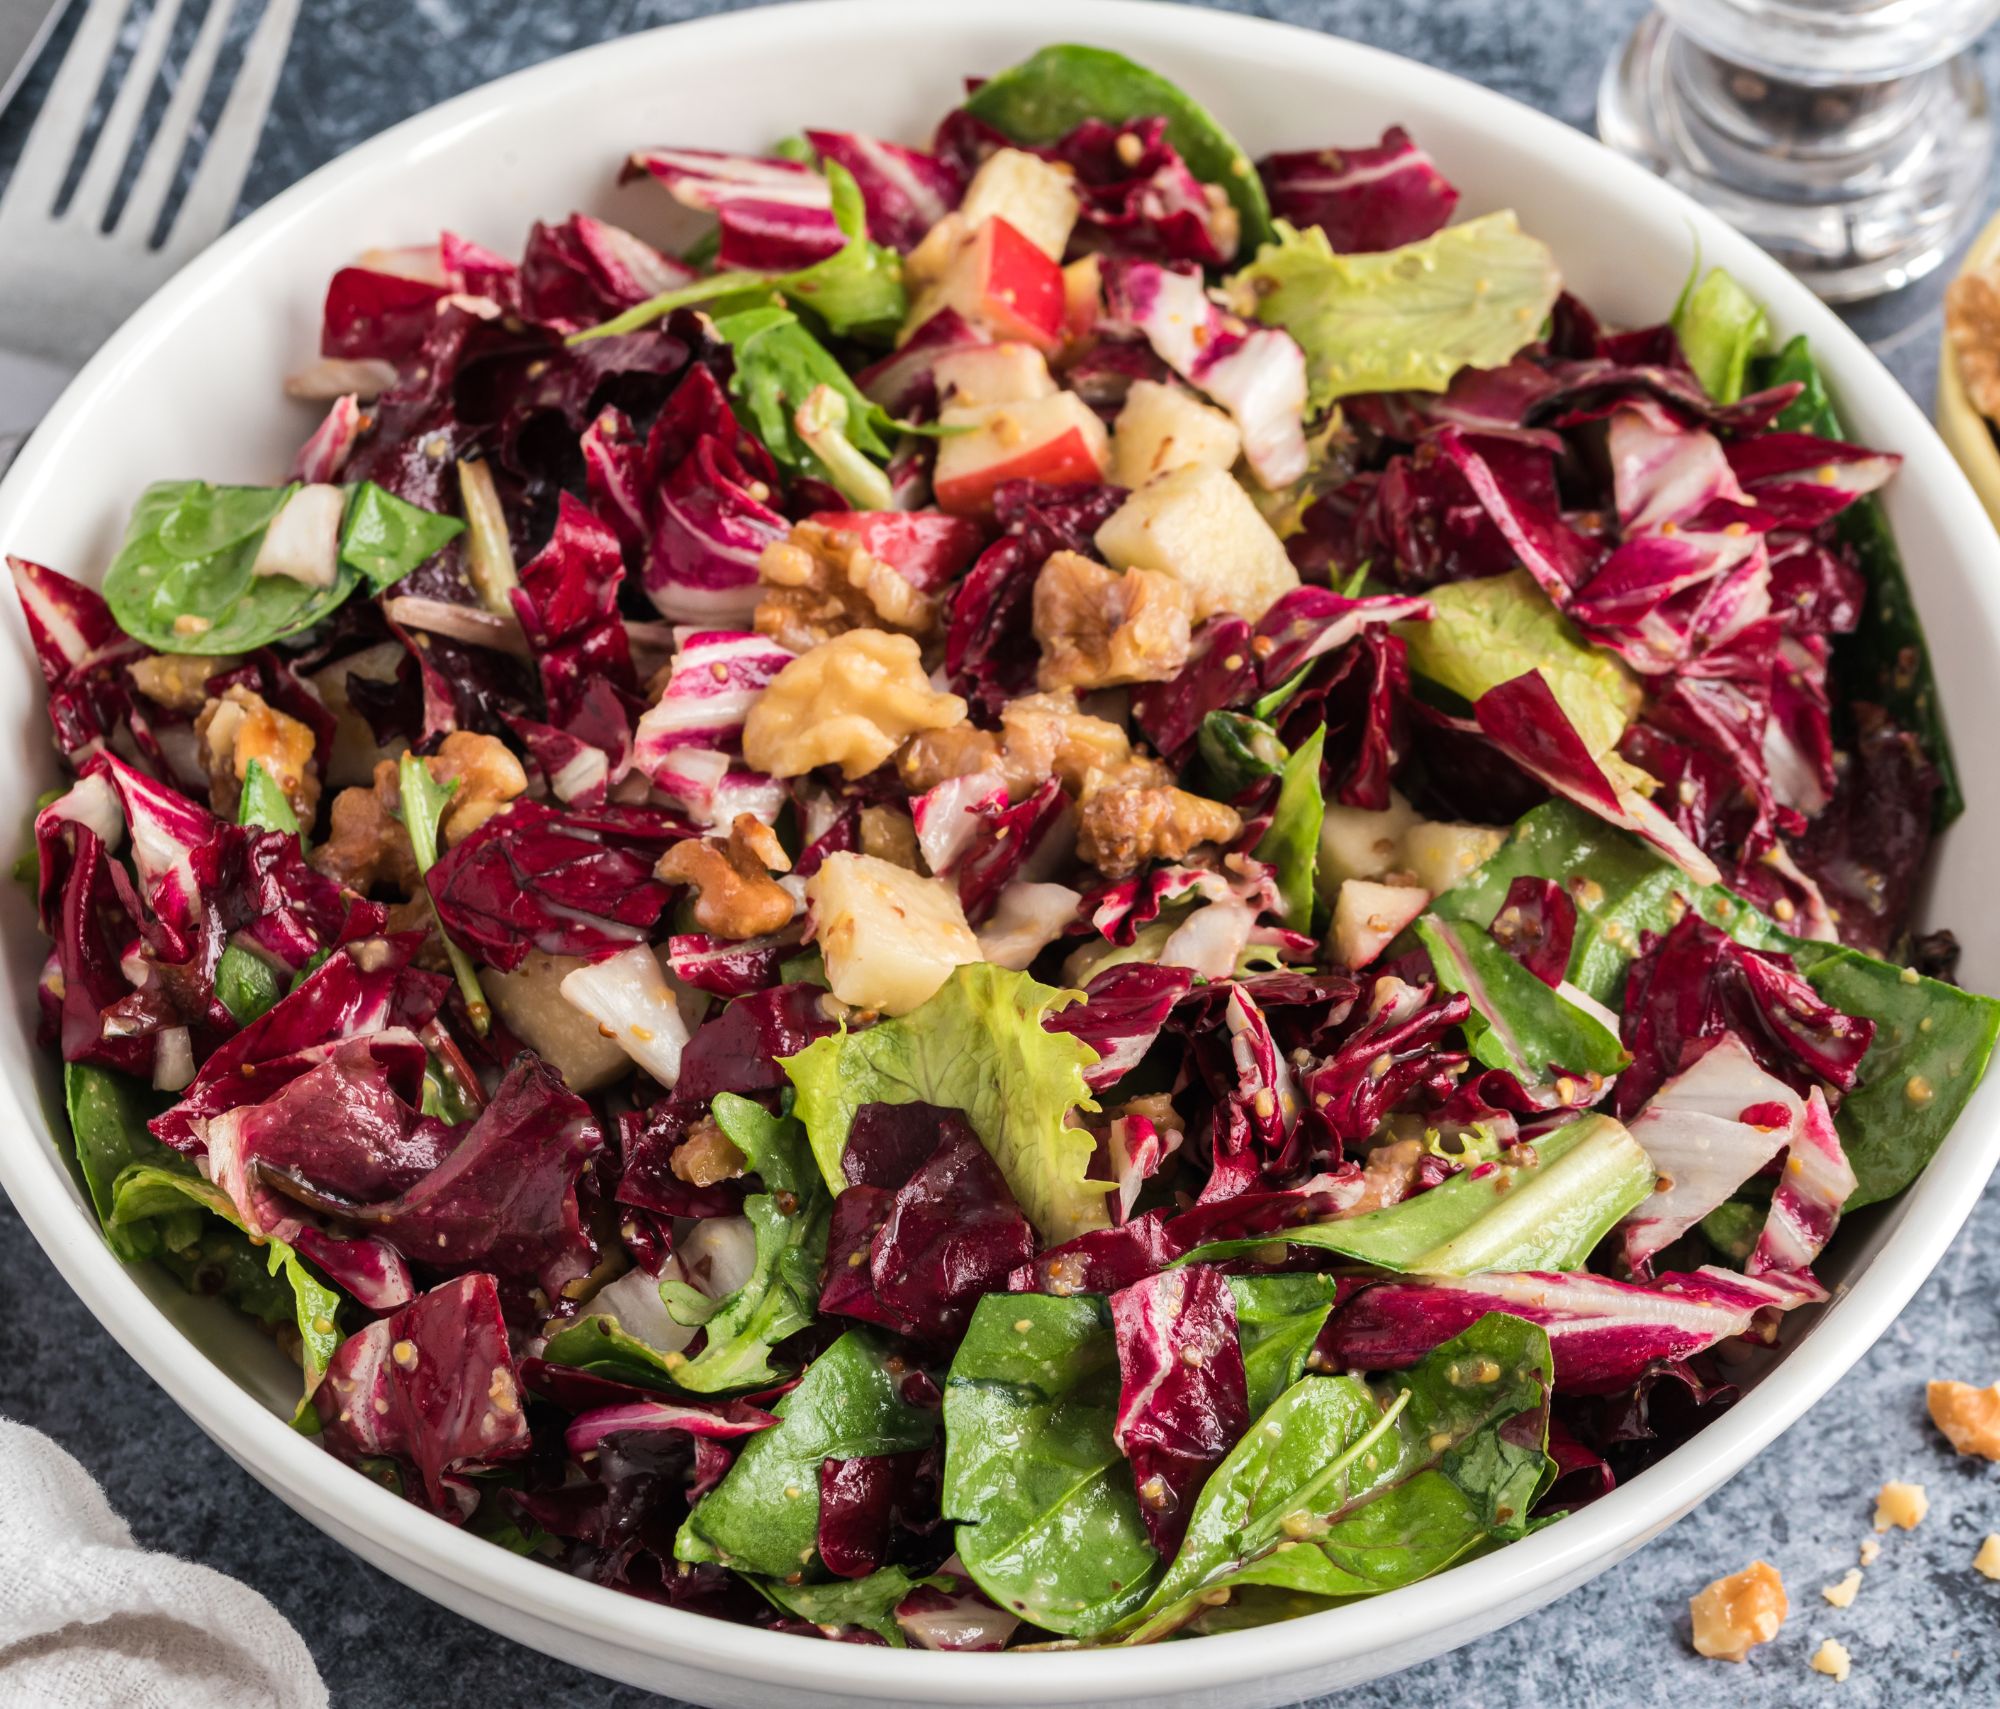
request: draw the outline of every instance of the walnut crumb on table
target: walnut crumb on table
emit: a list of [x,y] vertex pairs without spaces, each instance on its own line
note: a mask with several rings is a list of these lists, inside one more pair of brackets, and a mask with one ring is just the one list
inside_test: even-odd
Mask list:
[[1735,1662],[1745,1661],[1751,1648],[1775,1638],[1788,1612],[1788,1602],[1780,1575],[1771,1564],[1757,1560],[1741,1572],[1714,1581],[1690,1599],[1693,1647],[1703,1656]]
[[1822,1595],[1827,1603],[1836,1607],[1846,1608],[1852,1605],[1861,1585],[1863,1576],[1861,1568],[1851,1568],[1839,1582],[1822,1587]]
[[1958,1381],[1931,1381],[1927,1386],[1927,1403],[1932,1420],[1959,1454],[2000,1461],[2000,1382],[1983,1389]]
[[1928,1499],[1923,1485],[1894,1481],[1884,1483],[1879,1493],[1873,1519],[1874,1528],[1878,1533],[1885,1532],[1892,1526],[1905,1530],[1913,1530],[1928,1513]]
[[1851,1657],[1844,1645],[1830,1638],[1822,1641],[1810,1659],[1809,1665],[1816,1672],[1830,1676],[1837,1682],[1844,1682],[1849,1678],[1851,1670]]
[[1859,1560],[1863,1567],[1873,1566],[1879,1558],[1881,1553],[1881,1544],[1875,1537],[1868,1537],[1863,1539],[1859,1547]]
[[1974,1569],[1988,1579],[2000,1580],[2000,1534],[1988,1533],[1973,1560]]

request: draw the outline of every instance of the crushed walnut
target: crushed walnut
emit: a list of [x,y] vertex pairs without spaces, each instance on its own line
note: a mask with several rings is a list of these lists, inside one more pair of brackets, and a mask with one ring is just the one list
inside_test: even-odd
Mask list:
[[1959,1381],[1931,1381],[1927,1386],[1927,1403],[1932,1420],[1959,1454],[2000,1462],[2000,1383],[1981,1389]]
[[1915,1529],[1928,1513],[1928,1497],[1922,1485],[1896,1481],[1884,1483],[1879,1493],[1873,1519],[1874,1530],[1880,1534],[1893,1526],[1907,1531]]
[[694,917],[701,930],[736,941],[774,934],[789,924],[797,907],[791,894],[771,878],[770,872],[789,870],[790,863],[772,830],[747,812],[738,815],[725,842],[690,839],[673,845],[660,857],[654,875],[664,883],[689,886],[695,893]]
[[1185,584],[1162,572],[1136,568],[1120,573],[1066,549],[1050,556],[1036,580],[1033,597],[1033,631],[1043,651],[1037,678],[1041,688],[1092,687],[1169,680],[1186,664],[1190,648],[1192,598]]
[[1242,819],[1232,808],[1173,787],[1103,787],[1087,793],[1078,810],[1078,857],[1112,879],[1127,877],[1151,859],[1180,860],[1204,842],[1230,842],[1241,833]]
[[281,789],[302,825],[312,825],[321,790],[315,757],[316,740],[310,726],[270,707],[254,690],[240,684],[231,686],[221,697],[208,699],[194,725],[200,758],[210,777],[210,804],[217,813],[234,819],[251,762],[257,761]]
[[746,1158],[711,1116],[703,1116],[694,1123],[683,1140],[668,1156],[669,1168],[676,1178],[696,1188],[705,1188],[742,1176],[747,1166]]
[[1774,1639],[1788,1613],[1788,1602],[1780,1575],[1770,1564],[1757,1560],[1741,1572],[1713,1581],[1690,1600],[1693,1647],[1703,1656],[1741,1663],[1752,1648]]
[[1988,1579],[2000,1581],[2000,1534],[1989,1533],[1984,1539],[1973,1560],[1974,1569]]
[[1852,1606],[1863,1580],[1862,1569],[1851,1567],[1839,1582],[1822,1587],[1821,1593],[1825,1601],[1832,1606],[1843,1608]]
[[206,685],[213,677],[227,673],[241,663],[239,657],[228,655],[157,654],[136,660],[127,667],[132,682],[141,694],[166,710],[194,715],[204,711],[208,698]]
[[1115,774],[1132,759],[1132,746],[1124,730],[1116,723],[1080,711],[1073,690],[1067,689],[1024,696],[1009,703],[1001,712],[1003,769],[1011,793],[1028,793],[1053,774],[1071,795],[1082,795],[1090,773]]
[[1358,1215],[1392,1206],[1407,1198],[1413,1186],[1426,1149],[1422,1138],[1406,1138],[1373,1147],[1364,1160],[1360,1196],[1342,1207],[1341,1215]]
[[2000,421],[2000,278],[1991,272],[1977,271],[1959,275],[1947,289],[1944,310],[1946,331],[1956,359],[1959,376],[1974,407],[1991,420]]
[[788,538],[765,547],[757,567],[763,587],[752,621],[756,630],[798,653],[848,631],[864,627],[886,629],[927,638],[940,632],[942,603],[913,586],[896,568],[868,551],[853,532],[809,520],[795,524]]
[[944,782],[994,769],[1001,761],[1000,737],[965,720],[944,728],[924,730],[911,737],[896,756],[897,775],[911,795],[926,793]]
[[[415,892],[419,879],[407,832],[401,824],[397,761],[378,761],[372,786],[343,789],[333,800],[328,838],[309,857],[317,870],[365,893],[384,880],[406,895]],[[424,762],[435,780],[455,786],[439,827],[443,846],[454,846],[526,790],[527,778],[519,759],[495,736],[454,730]]]
[[1822,1641],[1809,1660],[1809,1665],[1813,1671],[1832,1677],[1837,1682],[1844,1682],[1849,1678],[1851,1670],[1851,1656],[1845,1646],[1835,1639],[1829,1638]]
[[915,638],[874,629],[856,629],[815,646],[785,665],[752,705],[744,727],[743,748],[750,765],[775,777],[795,777],[822,766],[837,765],[850,780],[880,767],[912,734],[960,724],[969,710],[963,698],[931,688]]

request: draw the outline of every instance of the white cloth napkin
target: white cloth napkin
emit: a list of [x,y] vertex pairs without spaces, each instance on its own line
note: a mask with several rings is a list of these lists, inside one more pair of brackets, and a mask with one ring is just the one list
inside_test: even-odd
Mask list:
[[259,1593],[211,1568],[139,1548],[92,1478],[77,1461],[39,1431],[0,1418],[0,1709],[327,1709],[328,1695],[305,1644],[283,1616]]

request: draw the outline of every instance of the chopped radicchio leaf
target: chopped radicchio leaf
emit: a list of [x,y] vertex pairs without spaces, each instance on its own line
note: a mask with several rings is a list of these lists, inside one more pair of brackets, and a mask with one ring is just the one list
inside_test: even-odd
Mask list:
[[1430,236],[1447,224],[1458,201],[1458,192],[1438,171],[1426,152],[1399,126],[1391,126],[1374,147],[1274,153],[1257,164],[1275,215],[1298,228],[1321,228],[1335,254],[1392,250]]

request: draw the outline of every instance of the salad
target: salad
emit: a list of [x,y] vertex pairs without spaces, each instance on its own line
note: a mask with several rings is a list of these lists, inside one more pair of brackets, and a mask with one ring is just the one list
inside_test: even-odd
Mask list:
[[1898,458],[1848,441],[1803,340],[1774,347],[1762,309],[1724,272],[1694,270],[1662,325],[1607,329],[1510,212],[1474,215],[1410,136],[1250,159],[1186,92],[1112,52],[1060,45],[972,86],[926,148],[812,129],[757,157],[661,146],[623,168],[707,222],[681,255],[585,214],[533,227],[518,262],[460,236],[364,255],[329,283],[319,358],[288,383],[326,413],[271,487],[167,479],[143,492],[100,588],[12,561],[69,783],[41,803],[24,867],[52,945],[38,995],[64,1073],[78,1174],[113,1249],[231,1301],[298,1361],[297,1426],[366,1476],[481,1538],[638,1597],[786,1632],[936,1650],[1139,1643],[1257,1624],[1410,1584],[1598,1497],[1712,1418],[1825,1287],[1813,1272],[1842,1215],[1897,1194],[1927,1165],[1987,1064],[2000,1007],[1955,985],[1951,936],[1910,932],[1928,844],[1961,804],[1921,629],[1877,498]]

